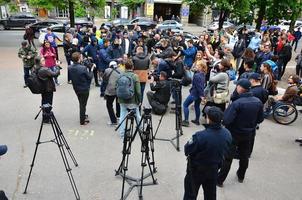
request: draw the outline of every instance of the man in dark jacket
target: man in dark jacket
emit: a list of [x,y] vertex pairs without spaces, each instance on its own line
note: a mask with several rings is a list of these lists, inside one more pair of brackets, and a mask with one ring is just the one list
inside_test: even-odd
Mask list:
[[[5,154],[7,151],[7,146],[5,145],[0,145],[0,158],[1,160],[1,156]],[[6,196],[4,191],[0,190],[0,199],[3,200],[8,200],[8,198]]]
[[145,54],[143,49],[142,47],[138,47],[136,50],[136,54],[135,55],[132,59],[134,67],[134,72],[138,75],[140,83],[141,89],[141,96],[142,94],[141,100],[143,101],[144,92],[147,79],[150,62],[149,56]]
[[172,70],[169,64],[163,59],[159,58],[155,56],[152,56],[151,59],[151,63],[154,67],[155,69],[154,73],[158,76],[159,76],[161,71],[165,71],[167,74],[167,75],[169,79],[172,75]]
[[295,38],[292,43],[292,47],[293,46],[295,45],[294,49],[295,53],[297,48],[298,43],[301,38],[302,34],[301,35],[300,27],[297,29],[298,30],[294,32],[294,36]]
[[160,74],[159,81],[156,82],[156,84],[154,84],[154,79],[152,76],[151,80],[150,87],[152,91],[156,91],[154,92],[156,93],[151,92],[151,91],[147,92],[147,96],[149,103],[151,106],[154,112],[156,113],[156,108],[157,104],[162,104],[165,109],[170,99],[171,92],[170,85],[167,80],[167,76],[166,72],[162,71]]
[[123,52],[122,48],[119,43],[119,40],[120,39],[116,38],[113,43],[113,44],[108,47],[107,52],[108,50],[108,54],[110,58],[111,59],[119,59],[123,57]]
[[249,75],[249,80],[251,83],[251,87],[250,92],[256,97],[264,104],[267,102],[269,94],[268,90],[262,87],[261,82],[261,75],[258,73],[253,73]]
[[238,149],[239,153],[239,168],[237,171],[238,182],[242,183],[244,179],[246,171],[248,167],[250,150],[250,140],[252,133],[253,135],[258,124],[259,124],[264,120],[263,113],[263,105],[261,101],[252,94],[249,90],[251,86],[250,82],[246,79],[242,79],[238,81],[236,89],[238,94],[239,94],[239,98],[231,103],[224,113],[223,123],[227,129],[231,132],[233,138],[233,142],[232,146],[231,153],[226,157],[222,167],[219,172],[218,177],[217,185],[222,187],[225,180],[229,172],[236,149]]
[[185,189],[184,200],[196,200],[200,186],[202,185],[204,192],[204,199],[209,200],[216,200],[216,194],[217,172],[223,161],[224,156],[228,153],[230,147],[232,142],[232,138],[230,132],[220,124],[223,118],[223,112],[217,107],[207,107],[205,111],[207,118],[207,124],[205,124],[205,130],[195,133],[185,146],[184,149],[188,161],[187,166],[187,171],[186,176],[184,181]]
[[[87,102],[88,100],[91,81],[93,74],[91,70],[94,70],[92,69],[88,69],[84,66],[79,63],[83,60],[82,59],[80,52],[76,52],[72,54],[72,60],[74,64],[68,67],[68,69],[74,90],[78,98],[80,107],[80,124],[82,125],[86,125],[90,122],[87,120],[86,109]],[[96,68],[94,64],[92,68]]]
[[281,50],[278,55],[279,56],[278,63],[277,62],[279,74],[278,80],[282,80],[281,79],[285,72],[287,64],[291,59],[292,55],[292,48],[288,41],[284,39],[282,41],[284,44]]
[[[102,77],[103,75],[103,74],[108,67],[109,67],[109,63],[113,61],[118,61],[118,59],[112,59],[108,53],[108,49],[110,45],[110,40],[106,39],[105,38],[103,45],[104,46],[101,46],[99,53],[99,59],[100,61],[99,66],[99,70]],[[105,94],[106,86],[106,82],[104,81],[102,81],[100,88],[100,95],[102,98]],[[121,61],[121,58],[120,59]]]

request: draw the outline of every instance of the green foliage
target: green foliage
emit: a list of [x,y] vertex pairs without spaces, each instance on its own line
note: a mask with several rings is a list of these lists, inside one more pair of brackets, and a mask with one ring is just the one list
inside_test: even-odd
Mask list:
[[0,5],[10,3],[11,0],[0,0]]
[[10,14],[11,13],[15,13],[19,11],[18,7],[17,7],[16,3],[10,2],[8,4]]
[[121,0],[121,3],[126,6],[127,6],[131,9],[134,9],[146,1],[144,0]]
[[83,5],[79,2],[78,1],[75,5],[74,9],[75,17],[84,17],[88,14],[86,14],[86,10],[84,6],[81,6]]

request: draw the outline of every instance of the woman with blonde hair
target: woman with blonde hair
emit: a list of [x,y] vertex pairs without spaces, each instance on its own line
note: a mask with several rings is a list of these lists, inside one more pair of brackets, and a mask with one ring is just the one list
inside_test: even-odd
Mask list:
[[192,86],[190,90],[190,93],[186,99],[183,104],[184,118],[185,118],[182,123],[182,125],[188,127],[189,125],[189,105],[193,103],[194,101],[195,116],[195,120],[190,121],[196,125],[200,125],[199,118],[200,120],[200,105],[201,101],[204,97],[205,80],[205,76],[207,72],[207,66],[205,62],[203,61],[197,61],[196,64],[196,70],[193,77]]

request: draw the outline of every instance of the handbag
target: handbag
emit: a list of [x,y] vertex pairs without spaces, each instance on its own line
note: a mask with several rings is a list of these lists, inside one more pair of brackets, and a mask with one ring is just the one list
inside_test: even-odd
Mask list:
[[223,104],[229,102],[229,90],[227,90],[223,92],[218,93],[215,89],[213,95],[213,100],[215,104]]

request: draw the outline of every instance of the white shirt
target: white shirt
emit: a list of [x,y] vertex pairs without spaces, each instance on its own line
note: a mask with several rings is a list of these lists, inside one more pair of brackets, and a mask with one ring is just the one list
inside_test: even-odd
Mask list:
[[128,54],[129,52],[130,43],[129,39],[125,39],[125,54]]

